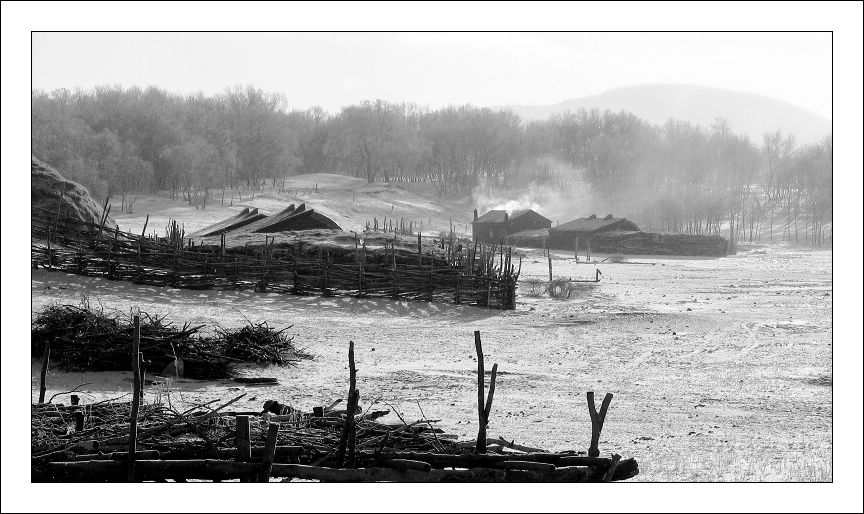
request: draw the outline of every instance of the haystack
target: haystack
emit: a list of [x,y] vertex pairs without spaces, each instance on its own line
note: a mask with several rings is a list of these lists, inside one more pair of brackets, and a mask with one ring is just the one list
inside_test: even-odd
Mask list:
[[[62,193],[61,212],[65,215],[88,222],[99,224],[101,220],[102,208],[90,195],[88,191],[84,186],[63,177],[57,170],[31,156],[31,208],[42,208],[56,213],[61,193]],[[107,225],[113,225],[114,221],[109,217]]]

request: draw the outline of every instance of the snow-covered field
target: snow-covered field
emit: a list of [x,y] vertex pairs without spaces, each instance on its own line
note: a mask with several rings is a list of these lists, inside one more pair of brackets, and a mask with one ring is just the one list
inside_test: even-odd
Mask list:
[[[640,461],[640,481],[824,481],[832,479],[832,253],[776,245],[744,248],[738,255],[717,259],[632,258],[630,263],[575,264],[571,255],[552,254],[555,277],[593,278],[595,266],[603,272],[600,284],[585,284],[569,301],[519,296],[516,311],[492,311],[448,304],[292,296],[242,291],[194,291],[142,286],[39,270],[31,275],[33,312],[52,302],[76,302],[82,293],[110,308],[165,313],[178,322],[241,325],[245,318],[292,326],[298,343],[316,356],[294,368],[253,370],[252,375],[280,377],[279,386],[239,387],[233,382],[200,382],[162,378],[147,390],[149,399],[170,391],[173,402],[207,400],[248,392],[237,408],[256,409],[271,398],[306,409],[346,396],[348,340],[355,341],[361,403],[379,399],[398,407],[406,418],[420,418],[419,403],[428,419],[440,419],[444,430],[468,438],[476,436],[476,364],[472,331],[480,329],[488,370],[497,361],[499,374],[488,435],[552,450],[587,449],[591,435],[585,391],[615,394],[600,441],[601,452],[616,452]],[[141,199],[134,215],[117,216],[122,228],[141,228],[148,204],[155,219],[169,216],[204,225],[225,217],[228,208],[197,210],[180,202]],[[125,373],[63,373],[49,372],[49,393],[90,381],[85,391],[99,399],[124,394],[132,388]],[[426,211],[421,198],[402,192],[404,215],[437,219],[446,228],[451,213],[466,222],[471,212],[464,206],[438,204]],[[539,252],[529,252],[523,263],[523,278],[544,278],[549,268]],[[385,197],[379,207],[347,207],[356,226],[393,199]],[[339,204],[307,200],[314,209],[336,208]],[[38,367],[34,363],[31,394],[38,396]]]

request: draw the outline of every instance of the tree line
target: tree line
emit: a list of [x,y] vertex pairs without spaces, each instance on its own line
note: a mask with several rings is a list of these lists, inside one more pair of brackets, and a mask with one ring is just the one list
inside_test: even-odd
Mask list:
[[723,118],[707,128],[674,119],[656,127],[628,112],[581,110],[526,124],[511,112],[465,105],[431,109],[408,103],[366,101],[329,113],[319,107],[290,111],[285,95],[239,85],[214,96],[173,94],[158,88],[97,87],[91,90],[32,91],[31,99],[32,154],[57,168],[65,176],[86,186],[96,198],[165,190],[189,200],[208,197],[223,187],[260,188],[288,175],[319,172],[345,174],[373,182],[431,182],[445,195],[465,194],[482,183],[515,190],[529,184],[544,185],[566,192],[588,187],[617,211],[638,220],[649,229],[712,235],[730,229],[736,241],[760,240],[762,234],[815,244],[825,241],[824,225],[831,220],[832,138],[814,145],[796,146],[793,136],[769,132],[760,143],[737,134]]

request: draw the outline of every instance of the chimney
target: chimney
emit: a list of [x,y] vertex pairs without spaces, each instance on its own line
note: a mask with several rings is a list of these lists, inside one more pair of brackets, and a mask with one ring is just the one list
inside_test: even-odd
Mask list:
[[604,219],[605,220],[610,220],[614,217],[613,216],[612,214],[608,214]]
[[595,219],[597,218],[596,214],[591,214],[588,219]]
[[474,221],[476,222],[478,218],[478,214],[477,209],[474,209],[473,214]]

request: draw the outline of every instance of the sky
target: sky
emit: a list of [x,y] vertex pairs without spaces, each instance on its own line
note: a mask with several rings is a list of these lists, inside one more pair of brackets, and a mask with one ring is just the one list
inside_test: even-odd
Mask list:
[[446,105],[470,103],[478,106],[547,105],[620,87],[660,83],[697,84],[760,94],[789,102],[831,119],[832,35],[826,32],[792,33],[631,33],[491,32],[316,33],[110,33],[34,32],[32,38],[32,87],[37,89],[90,88],[98,85],[155,86],[174,92],[216,94],[231,86],[251,84],[266,90],[284,93],[291,109],[319,105],[331,112],[360,100],[375,99],[414,103],[435,108]]

